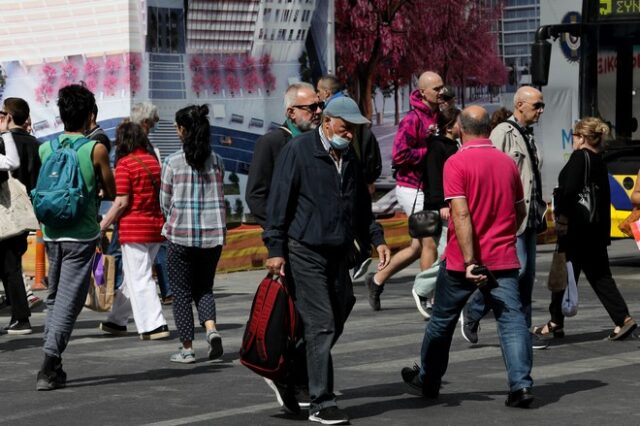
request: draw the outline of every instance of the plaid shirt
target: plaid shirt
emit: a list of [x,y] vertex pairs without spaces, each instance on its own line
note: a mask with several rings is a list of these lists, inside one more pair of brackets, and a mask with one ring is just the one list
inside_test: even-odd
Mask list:
[[186,161],[184,151],[181,149],[165,159],[162,169],[160,196],[160,204],[166,220],[162,233],[172,243],[188,247],[209,248],[224,244],[226,232],[226,213],[223,188],[224,168],[222,158],[214,153],[205,162],[204,171],[200,172],[193,170]]

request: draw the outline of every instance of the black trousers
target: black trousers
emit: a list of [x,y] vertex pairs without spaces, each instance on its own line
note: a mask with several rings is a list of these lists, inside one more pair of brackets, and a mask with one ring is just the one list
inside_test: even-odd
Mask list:
[[310,411],[336,405],[333,389],[333,365],[330,351],[344,330],[344,325],[355,301],[347,264],[346,248],[308,246],[290,239],[288,246],[288,258],[295,285],[295,302],[303,323],[311,404]]
[[27,240],[28,236],[28,232],[0,241],[0,278],[4,284],[7,299],[11,306],[12,312],[12,322],[17,320],[22,321],[26,320],[30,317],[30,313],[22,273],[22,255],[26,252],[28,245]]
[[[579,238],[573,238],[569,236],[561,242],[560,249],[564,248],[567,257],[567,261],[571,261],[576,282],[577,284],[581,271],[585,274],[586,278],[614,323],[618,326],[622,326],[625,318],[629,315],[628,307],[613,278],[610,269],[607,248],[605,244],[594,244]],[[561,309],[564,292],[553,292],[549,309],[551,316],[551,321],[564,327],[564,316]]]

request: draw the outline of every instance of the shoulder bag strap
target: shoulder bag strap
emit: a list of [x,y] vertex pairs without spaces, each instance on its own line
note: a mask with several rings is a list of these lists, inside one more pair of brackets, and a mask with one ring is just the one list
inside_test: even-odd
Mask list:
[[585,188],[588,184],[588,179],[590,175],[590,160],[589,153],[584,150],[583,151],[583,152],[585,156],[585,164],[584,183]]
[[422,176],[418,187],[416,191],[416,196],[415,196],[413,205],[411,213],[412,215],[415,211],[415,207],[416,207],[417,200],[419,193],[420,190],[422,185]]
[[152,182],[152,184],[156,193],[159,193],[160,188],[151,171],[150,170],[144,163],[140,158],[133,154],[131,154],[132,158],[138,162],[145,170],[148,174]]

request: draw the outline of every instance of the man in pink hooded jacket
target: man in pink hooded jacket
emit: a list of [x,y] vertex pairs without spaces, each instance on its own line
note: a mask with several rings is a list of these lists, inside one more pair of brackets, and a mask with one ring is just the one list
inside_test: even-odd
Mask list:
[[[440,100],[440,93],[444,86],[442,78],[436,72],[426,71],[419,76],[418,87],[410,96],[410,102],[412,109],[400,122],[393,144],[392,158],[395,170],[397,201],[408,216],[412,213],[415,202],[415,211],[423,210],[424,194],[420,185],[422,178],[423,162],[427,152],[427,138],[435,132]],[[380,297],[386,280],[419,258],[422,271],[428,268],[435,262],[437,255],[436,241],[431,237],[422,239],[412,239],[411,244],[393,256],[388,267],[373,274],[368,275],[365,282],[369,290],[369,302],[373,310],[380,310]],[[425,318],[429,318],[426,295],[419,295],[416,299],[419,311]],[[442,217],[445,221],[449,217]]]

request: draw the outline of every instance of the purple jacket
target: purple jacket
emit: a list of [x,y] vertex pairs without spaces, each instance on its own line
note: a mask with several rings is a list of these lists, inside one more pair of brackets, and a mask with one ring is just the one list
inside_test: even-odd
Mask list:
[[415,89],[410,96],[410,105],[414,108],[400,121],[394,141],[392,153],[392,161],[396,170],[396,185],[414,188],[418,188],[422,177],[423,163],[427,150],[427,138],[435,131],[437,124],[437,111],[433,111],[430,107],[423,102],[419,90]]

